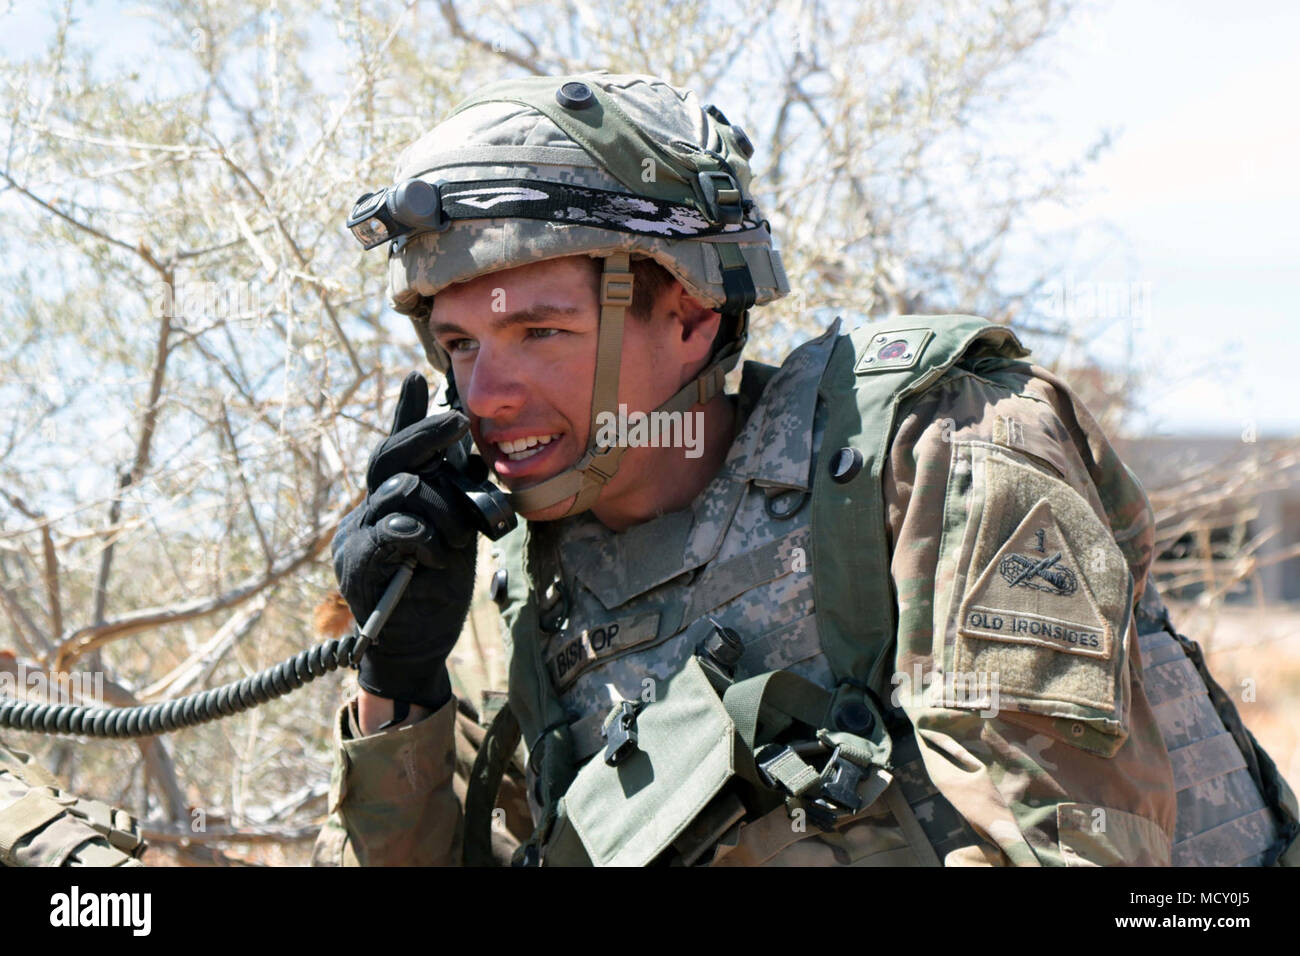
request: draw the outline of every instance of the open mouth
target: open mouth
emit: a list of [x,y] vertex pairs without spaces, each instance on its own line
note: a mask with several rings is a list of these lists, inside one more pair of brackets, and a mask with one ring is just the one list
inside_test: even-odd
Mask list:
[[556,448],[563,444],[559,441],[563,433],[539,433],[505,441],[491,441],[487,446],[493,451],[491,465],[498,477],[503,480],[522,480],[539,475],[546,470],[556,454]]
[[522,461],[535,456],[541,452],[553,441],[559,438],[559,433],[528,436],[511,441],[499,442],[494,443],[503,456],[510,461]]

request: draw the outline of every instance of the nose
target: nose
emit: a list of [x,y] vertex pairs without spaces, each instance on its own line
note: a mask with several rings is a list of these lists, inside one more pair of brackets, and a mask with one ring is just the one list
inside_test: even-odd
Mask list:
[[[508,420],[517,414],[523,407],[526,390],[512,363],[505,354],[481,344],[468,369],[457,369],[457,384],[467,411],[473,418],[485,420]],[[461,375],[467,373],[468,381],[461,382]]]

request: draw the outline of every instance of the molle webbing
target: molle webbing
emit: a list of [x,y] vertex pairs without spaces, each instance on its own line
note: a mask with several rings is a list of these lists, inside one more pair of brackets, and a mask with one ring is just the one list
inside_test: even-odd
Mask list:
[[[518,528],[498,541],[502,565],[508,569],[505,602],[502,613],[510,635],[508,681],[511,698],[498,715],[502,730],[509,730],[509,721],[515,721],[528,754],[529,765],[538,775],[533,795],[540,806],[540,820],[528,845],[535,850],[544,843],[556,819],[559,802],[577,772],[568,716],[554,689],[542,655],[545,636],[540,627],[539,594],[552,578],[554,560],[551,530],[543,523],[536,526],[522,522]],[[470,778],[472,790],[486,789],[484,793],[472,793],[467,799],[488,800],[489,813],[478,818],[490,821],[490,811],[501,778],[485,773]],[[513,715],[507,718],[500,716],[508,710]]]
[[139,866],[137,857],[146,849],[138,825],[128,814],[98,801],[74,796],[58,789],[53,778],[29,758],[0,747],[0,866]]
[[1273,763],[1242,722],[1233,702],[1207,671],[1199,646],[1176,633],[1153,584],[1148,584],[1137,614],[1144,689],[1171,758],[1178,805],[1172,856],[1174,866],[1295,864],[1297,823],[1295,798]]

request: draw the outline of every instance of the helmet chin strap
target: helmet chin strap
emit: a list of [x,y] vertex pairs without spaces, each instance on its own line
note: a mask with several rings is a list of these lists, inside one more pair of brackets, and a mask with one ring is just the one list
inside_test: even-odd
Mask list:
[[[602,412],[617,419],[618,391],[625,315],[632,302],[633,278],[628,253],[618,253],[604,258],[600,295],[600,321],[588,443],[585,452],[573,466],[535,485],[509,494],[511,505],[521,514],[543,511],[572,497],[574,501],[562,517],[574,515],[592,508],[605,484],[616,474],[625,446],[603,446],[597,440]],[[723,391],[726,375],[738,362],[745,340],[743,315],[737,326],[740,335],[720,352],[712,364],[651,413],[676,412],[684,413],[697,404],[704,404]]]

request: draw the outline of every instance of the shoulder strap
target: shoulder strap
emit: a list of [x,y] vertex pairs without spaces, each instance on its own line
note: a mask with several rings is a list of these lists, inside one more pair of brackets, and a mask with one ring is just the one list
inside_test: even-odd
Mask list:
[[496,865],[491,838],[492,815],[506,767],[521,738],[520,726],[510,706],[507,702],[498,712],[487,729],[471,770],[465,797],[463,857],[464,865],[474,867],[488,867]]
[[[851,744],[861,739],[853,731],[871,733],[887,755],[892,749],[913,750],[908,722],[888,712],[877,694],[884,691],[883,675],[895,637],[895,620],[884,515],[883,471],[901,402],[928,389],[971,348],[1016,359],[1028,354],[1010,330],[974,316],[906,316],[861,327],[838,341],[819,385],[827,417],[812,477],[812,552],[814,572],[814,606],[822,649],[837,682],[828,714],[829,738]],[[908,797],[900,784],[885,790],[886,802],[922,865],[941,865],[929,831],[914,814],[910,800],[925,796],[927,788],[910,787]],[[930,812],[953,816],[965,830],[964,821],[945,811],[936,791]]]
[[[890,584],[882,476],[900,402],[929,388],[977,342],[1016,359],[1028,354],[1009,329],[973,316],[945,315],[941,316],[904,316],[862,327],[839,339],[819,387],[826,404],[827,417],[812,481],[812,550],[817,624],[823,650],[837,682],[859,684],[858,691],[881,687],[882,672],[894,637],[894,598]],[[854,463],[840,479],[833,479],[829,470],[841,454]]]
[[486,865],[483,850],[491,846],[490,832],[491,816],[505,767],[520,740],[524,741],[530,767],[539,774],[536,792],[540,805],[540,820],[528,844],[521,848],[520,859],[533,861],[557,818],[558,804],[576,772],[568,717],[552,686],[542,658],[544,636],[541,630],[538,591],[543,575],[539,569],[545,547],[533,539],[538,532],[526,522],[500,540],[501,566],[507,574],[501,612],[510,638],[507,645],[510,698],[489,727],[468,782],[466,800],[465,862]]

